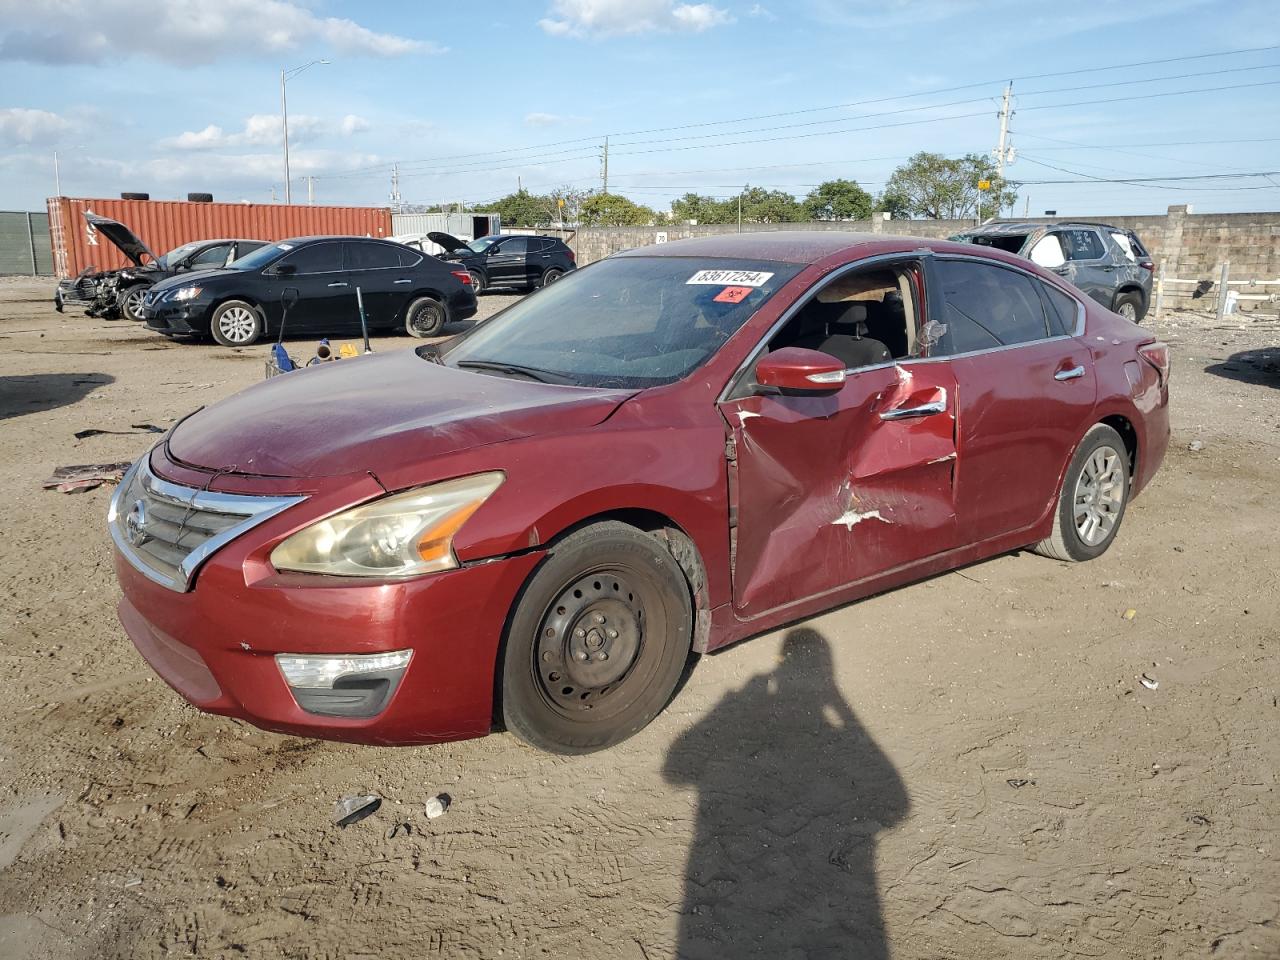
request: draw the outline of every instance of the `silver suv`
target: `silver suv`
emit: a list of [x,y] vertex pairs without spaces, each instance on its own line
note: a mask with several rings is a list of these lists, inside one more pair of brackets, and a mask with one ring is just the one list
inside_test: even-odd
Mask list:
[[996,222],[953,236],[951,240],[989,246],[1015,253],[1059,274],[1095,300],[1132,322],[1140,322],[1150,306],[1155,264],[1147,251],[1133,231],[1101,223],[1080,221],[1052,223]]

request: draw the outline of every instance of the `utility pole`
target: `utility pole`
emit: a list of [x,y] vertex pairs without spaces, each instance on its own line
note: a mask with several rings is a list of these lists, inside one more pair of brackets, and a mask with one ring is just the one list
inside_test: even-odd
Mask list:
[[603,149],[602,188],[602,193],[607,195],[609,191],[608,188],[608,176],[609,138],[607,135],[604,140]]
[[742,204],[743,194],[745,193],[746,185],[740,192],[738,198],[738,232],[742,233]]
[[60,197],[62,196],[60,181],[60,176],[59,163],[57,151],[53,151],[53,160],[55,179],[55,196]]
[[309,205],[314,205],[314,176],[310,175],[306,176],[307,184],[307,196]]
[[1007,163],[1012,163],[1016,158],[1016,151],[1008,144],[1009,130],[1009,122],[1011,115],[1012,81],[1010,81],[1004,90],[1000,115],[1000,129],[998,146],[993,152],[996,160],[997,170],[997,198],[998,202],[996,216],[1000,216],[1002,209],[1001,197],[1005,174],[1005,167]]
[[286,87],[287,81],[314,65],[331,63],[325,59],[318,59],[301,66],[288,70],[282,68],[280,72],[280,91],[283,141],[285,204],[291,204],[291,185],[289,151]]
[[394,163],[391,177],[391,187],[390,200],[394,209],[399,212],[401,204],[401,197],[399,187],[399,182],[398,163]]

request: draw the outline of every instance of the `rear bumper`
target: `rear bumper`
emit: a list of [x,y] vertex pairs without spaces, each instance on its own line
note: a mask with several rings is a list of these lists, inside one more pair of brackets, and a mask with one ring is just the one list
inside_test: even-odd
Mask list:
[[[171,687],[200,710],[239,718],[267,730],[294,735],[381,745],[422,744],[481,736],[491,729],[496,661],[507,614],[522,583],[541,557],[535,553],[475,565],[410,581],[370,583],[278,573],[248,584],[242,550],[233,542],[201,568],[192,591],[178,594],[144,577],[116,550],[115,567],[124,594],[118,609],[121,623],[140,654]],[[373,718],[318,716],[299,707],[276,662],[275,654],[368,654],[412,649],[412,660],[384,709]]]

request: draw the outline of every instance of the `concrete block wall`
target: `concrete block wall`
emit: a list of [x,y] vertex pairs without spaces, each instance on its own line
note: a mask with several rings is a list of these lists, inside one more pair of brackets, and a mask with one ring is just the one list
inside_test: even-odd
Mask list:
[[[1184,206],[1172,206],[1164,216],[1087,216],[1068,218],[1029,218],[1033,222],[1098,221],[1134,231],[1169,278],[1218,281],[1222,262],[1230,261],[1230,280],[1280,280],[1280,212],[1224,214],[1193,214]],[[623,250],[656,243],[663,233],[668,241],[737,232],[738,225],[677,224],[665,226],[583,228],[569,240],[581,266]],[[742,224],[743,232],[813,230],[902,234],[938,240],[973,227],[975,221],[880,220],[833,223]],[[1190,297],[1194,284],[1166,284],[1164,301],[1166,309],[1184,307],[1213,308],[1216,303],[1216,289],[1197,301]],[[1280,312],[1280,302],[1241,301],[1242,311]],[[1280,295],[1280,285],[1251,287],[1233,286],[1240,293]]]

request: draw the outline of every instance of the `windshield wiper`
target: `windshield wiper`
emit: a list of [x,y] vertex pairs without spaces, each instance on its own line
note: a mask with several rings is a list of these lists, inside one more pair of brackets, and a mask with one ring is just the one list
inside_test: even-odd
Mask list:
[[538,382],[561,384],[573,384],[573,380],[560,374],[536,368],[502,362],[482,360],[461,360],[456,363],[457,368],[469,368],[494,371],[514,375],[527,377]]

